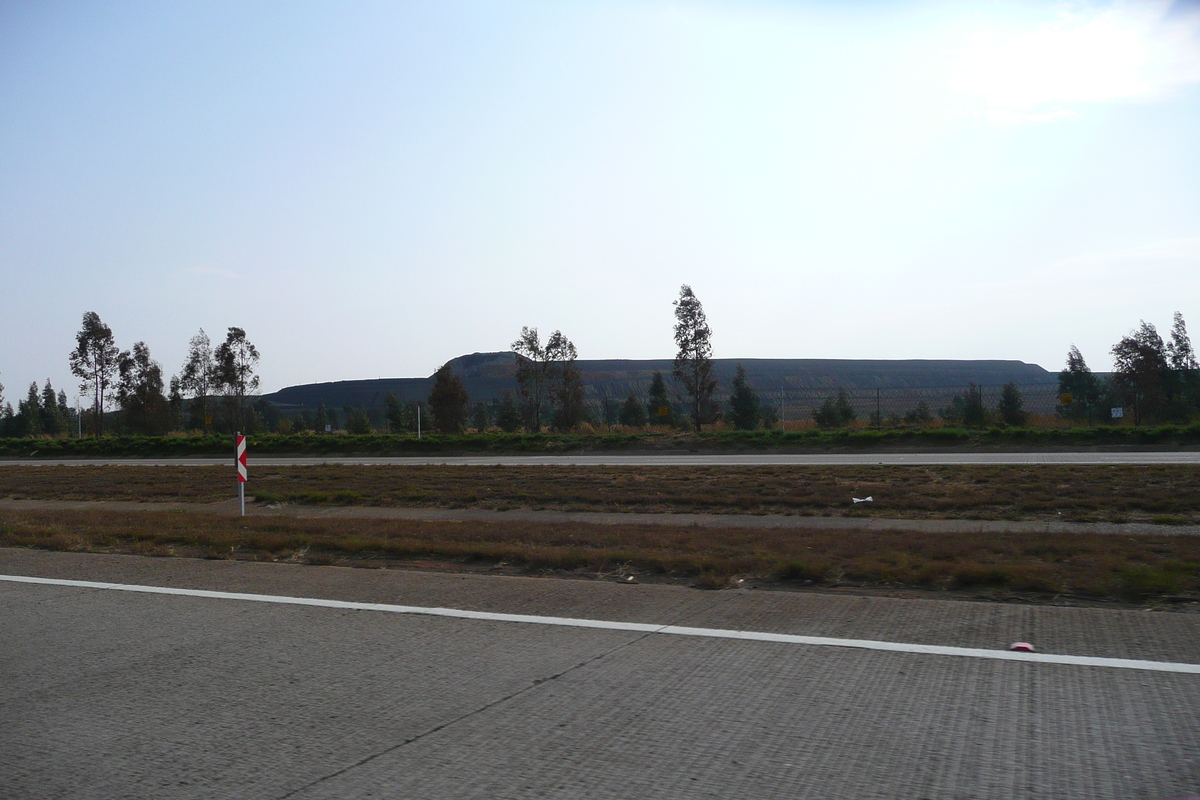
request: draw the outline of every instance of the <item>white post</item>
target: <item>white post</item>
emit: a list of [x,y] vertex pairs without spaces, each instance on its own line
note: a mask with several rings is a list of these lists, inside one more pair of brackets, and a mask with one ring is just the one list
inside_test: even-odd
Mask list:
[[419,404],[417,406],[417,415],[418,429],[417,431],[419,440],[421,437],[421,408]]
[[239,481],[238,485],[239,489],[240,516],[245,516],[245,504],[244,487],[244,483]]

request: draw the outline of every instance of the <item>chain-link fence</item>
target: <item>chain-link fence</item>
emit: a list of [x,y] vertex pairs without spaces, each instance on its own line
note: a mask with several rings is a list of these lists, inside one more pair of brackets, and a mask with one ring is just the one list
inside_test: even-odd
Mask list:
[[[851,410],[854,420],[865,420],[878,424],[925,424],[937,421],[978,424],[1000,421],[1004,386],[969,386],[965,387],[849,389],[797,389],[759,395],[764,410],[770,408],[780,420],[811,420],[827,403],[836,409],[842,407]],[[1027,415],[1053,415],[1060,402],[1058,387],[1054,385],[1037,384],[1015,386],[1020,409]]]
[[[757,392],[764,421],[769,426],[783,425],[790,429],[821,424],[837,427],[851,425],[914,426],[947,424],[977,426],[1004,422],[1004,385],[972,385],[916,388],[807,388]],[[1047,425],[1063,419],[1056,413],[1062,399],[1056,384],[1014,385],[1015,394],[1010,391],[1008,406],[1024,414],[1024,425]],[[618,421],[621,400],[614,398],[592,398],[590,403],[596,421],[612,424]],[[677,400],[671,403],[675,419],[687,418],[688,408]],[[714,403],[727,411],[729,396],[727,392],[714,397]],[[635,393],[644,403],[649,399],[644,391]]]
[[[914,427],[947,425],[977,427],[1005,422],[1002,384],[911,388],[795,388],[758,392],[763,427],[795,430],[824,424],[830,427]],[[1065,416],[1059,414],[1061,398],[1056,384],[1022,384],[1013,386],[1025,424],[1032,427],[1070,424]],[[641,424],[685,424],[691,412],[685,400],[675,395],[675,387],[669,385],[669,416],[659,417],[659,406],[649,408],[649,383],[632,387],[632,393],[641,403],[644,413]],[[592,425],[609,426],[621,424],[621,410],[630,393],[619,396],[598,396],[590,391],[586,403]],[[500,414],[500,398],[471,403],[469,427],[496,425]],[[386,419],[383,403],[364,407],[372,426],[382,431],[395,429]],[[422,406],[425,430],[429,430],[429,411],[425,403],[409,402],[411,421],[400,429],[416,431],[416,405]],[[727,420],[730,395],[727,389],[713,397],[714,411],[718,406]],[[326,410],[335,429],[344,421],[345,409]],[[834,415],[821,418],[822,410],[832,410]],[[1076,419],[1074,423],[1087,422],[1086,416]]]

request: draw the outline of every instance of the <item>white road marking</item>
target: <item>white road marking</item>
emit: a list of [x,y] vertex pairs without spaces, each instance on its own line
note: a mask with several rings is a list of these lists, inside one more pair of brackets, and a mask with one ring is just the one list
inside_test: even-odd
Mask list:
[[1200,674],[1200,664],[1008,651],[921,644],[808,636],[787,634],[573,618],[499,613],[446,608],[409,606],[255,594],[6,575],[0,575],[0,581],[20,583],[242,601],[492,621],[737,640],[818,646],[830,646],[903,653],[954,656],[1040,663]]

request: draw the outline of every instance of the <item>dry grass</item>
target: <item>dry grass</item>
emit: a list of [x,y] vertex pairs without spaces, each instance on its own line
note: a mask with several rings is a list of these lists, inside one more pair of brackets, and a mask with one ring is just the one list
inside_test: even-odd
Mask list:
[[347,519],[241,518],[174,512],[0,511],[0,546],[169,556],[174,555],[358,566],[431,565],[441,569],[484,569],[502,564],[518,572],[598,577],[636,574],[650,580],[683,580],[702,587],[724,587],[734,575],[762,584],[874,587],[965,591],[988,597],[1020,595],[1033,599],[1064,595],[1079,598],[1143,601],[1200,599],[1200,536],[1125,536],[1093,534],[936,534],[912,532],[714,529],[687,526],[554,524],[521,522],[474,523]]
[[[1200,467],[1175,465],[1119,466],[1022,465],[1018,466],[921,466],[591,467],[359,466],[325,465],[297,467],[252,467],[248,492],[263,502],[502,509],[529,508],[570,510],[828,515],[922,518],[1036,519],[1057,518],[1085,521],[1169,521],[1173,524],[1199,523]],[[236,495],[231,471],[228,467],[168,467],[0,466],[0,497],[70,500],[220,501]],[[852,505],[850,498],[874,496],[873,504]]]

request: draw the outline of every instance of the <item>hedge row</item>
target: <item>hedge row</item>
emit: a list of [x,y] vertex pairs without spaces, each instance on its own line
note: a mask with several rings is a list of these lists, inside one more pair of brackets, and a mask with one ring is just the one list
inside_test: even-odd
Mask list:
[[[1200,423],[1185,426],[1049,429],[997,428],[978,430],[943,428],[879,430],[733,431],[694,433],[574,434],[509,434],[427,435],[420,439],[410,435],[299,434],[295,435],[263,434],[250,437],[249,445],[255,453],[284,455],[361,454],[555,453],[631,451],[777,451],[905,447],[970,447],[1016,446],[1026,447],[1176,445],[1200,445]],[[130,436],[74,439],[0,439],[0,456],[16,457],[177,456],[224,455],[232,453],[232,439],[227,436],[175,436],[160,437]]]

